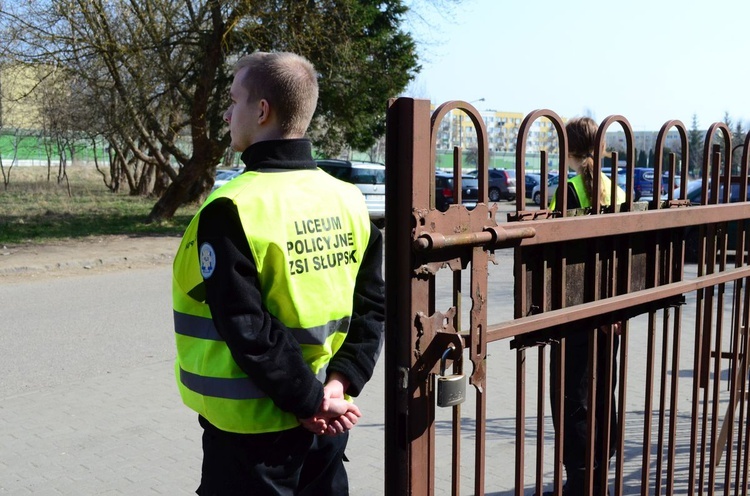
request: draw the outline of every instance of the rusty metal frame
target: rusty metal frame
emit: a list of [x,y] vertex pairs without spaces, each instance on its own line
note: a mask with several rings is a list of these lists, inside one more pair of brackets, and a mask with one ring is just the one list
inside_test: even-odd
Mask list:
[[[739,180],[742,199],[747,198],[750,138],[745,141],[739,178],[731,179],[731,134],[723,123],[713,124],[706,133],[703,167],[703,204],[689,205],[684,186],[680,198],[672,198],[678,163],[674,152],[668,159],[669,186],[666,200],[633,201],[634,160],[632,127],[623,115],[608,116],[600,125],[597,139],[601,144],[610,125],[622,125],[626,139],[626,203],[602,209],[598,196],[587,216],[567,211],[567,138],[561,117],[546,108],[528,114],[521,125],[516,149],[517,209],[506,221],[497,218],[497,207],[488,203],[488,145],[486,128],[477,110],[465,101],[450,101],[431,112],[429,101],[401,98],[389,102],[387,118],[386,306],[387,310],[385,411],[386,415],[385,494],[435,495],[435,379],[441,354],[451,346],[454,373],[464,372],[464,354],[472,366],[469,376],[477,406],[472,414],[453,406],[451,494],[460,494],[460,462],[462,419],[467,413],[476,419],[472,485],[474,494],[485,494],[486,376],[488,343],[507,339],[517,356],[515,494],[522,495],[525,488],[526,352],[536,346],[538,366],[534,487],[538,494],[551,481],[555,494],[562,494],[563,423],[555,434],[552,481],[545,480],[544,397],[548,391],[544,368],[548,343],[558,343],[559,360],[556,415],[562,419],[565,337],[578,328],[590,329],[589,361],[610,360],[597,355],[597,339],[603,339],[610,358],[614,356],[614,339],[593,330],[622,321],[617,382],[618,405],[626,404],[625,390],[629,373],[629,336],[636,331],[628,321],[639,314],[648,316],[643,436],[641,494],[672,494],[675,489],[678,380],[685,295],[696,295],[690,441],[688,494],[742,487],[747,494],[750,431],[748,427],[748,329],[750,318],[750,267],[747,262],[750,203],[729,203],[730,181]],[[479,204],[471,211],[459,201],[445,212],[434,210],[436,130],[443,118],[455,109],[465,113],[477,128]],[[524,184],[526,140],[532,123],[541,117],[551,120],[560,142],[560,212],[526,210]],[[492,324],[487,321],[488,283],[486,268],[497,250],[514,249],[515,319]],[[605,420],[603,431],[619,431],[613,475],[603,470],[594,482],[594,430],[596,383],[593,373],[589,379],[587,481],[590,491],[595,482],[613,485],[615,495],[623,494],[623,447],[628,412],[619,407],[616,426]],[[688,163],[687,129],[679,120],[666,121],[657,135],[654,192],[661,192],[664,141],[669,130],[676,127],[680,135],[682,164]],[[699,225],[700,256],[697,277],[685,278],[685,229]],[[446,268],[453,274],[453,301],[449,309],[435,309],[435,275]],[[729,360],[732,373],[727,385],[729,398],[726,412],[719,411],[721,360]],[[739,225],[734,266],[728,264],[727,225],[730,221]],[[460,191],[461,150],[454,149],[454,174]],[[470,295],[461,294],[462,273],[469,267]],[[612,394],[613,367],[604,370],[608,393]],[[713,142],[717,132],[724,137],[725,157]],[[725,186],[721,203],[716,186],[709,191],[708,181]],[[730,323],[723,321],[724,305],[732,303]],[[547,154],[540,154],[542,176],[547,176]],[[469,329],[461,328],[468,296]],[[724,332],[731,332],[729,351],[722,349]],[[597,147],[593,160],[600,168],[602,147]],[[681,182],[687,186],[687,167],[682,167]],[[655,430],[652,424],[652,413],[659,415]],[[546,183],[542,181],[541,196],[546,199]],[[658,469],[652,470],[652,450]]]

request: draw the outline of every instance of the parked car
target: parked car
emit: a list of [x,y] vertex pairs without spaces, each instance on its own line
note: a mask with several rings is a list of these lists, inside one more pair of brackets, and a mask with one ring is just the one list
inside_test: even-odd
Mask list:
[[[697,262],[699,257],[699,226],[691,226],[686,228],[685,237],[685,258],[686,262]],[[702,204],[702,180],[695,180],[688,183],[686,193],[686,199],[692,203],[698,205]],[[734,250],[736,245],[738,221],[727,222],[727,246],[728,250]],[[747,198],[740,200],[740,182],[733,181],[730,185],[730,203],[742,201],[750,201],[750,187],[748,190]],[[724,186],[722,181],[720,181],[721,185],[718,198],[719,203],[723,203],[722,199],[724,194]],[[681,194],[681,189],[676,189],[672,198],[679,199]],[[709,181],[708,194],[711,198],[711,185]]]
[[[549,177],[547,184],[547,197],[545,205],[548,205],[551,199],[555,193],[559,183],[559,175],[553,175]],[[541,206],[541,182],[532,189],[531,197],[534,203]],[[576,174],[572,172],[568,172],[568,179],[573,178]]]
[[[516,176],[514,170],[492,168],[488,170],[488,197],[490,202],[496,202],[502,199],[509,201],[515,200],[516,196]],[[478,177],[478,171],[474,170],[465,174],[474,178]]]
[[217,189],[222,186],[228,182],[232,179],[240,175],[244,170],[244,168],[235,168],[231,169],[225,169],[216,171],[215,179],[212,191]]
[[525,173],[525,198],[532,198],[532,194],[535,187],[539,185],[541,181],[541,177],[540,174],[532,173]]
[[[634,201],[648,200],[653,199],[654,175],[654,169],[645,167],[636,167],[634,170],[634,183],[633,187]],[[662,175],[660,197],[665,200],[668,186],[668,172]],[[618,175],[622,175],[626,171],[625,167],[620,166],[618,169]],[[680,177],[675,177],[675,188],[679,187]],[[609,176],[609,168],[603,168],[602,171]]]
[[357,186],[363,194],[371,220],[380,227],[384,227],[385,217],[385,167],[381,164],[369,162],[332,159],[320,159],[315,161],[319,168],[339,179],[348,182]]
[[[435,198],[435,208],[441,211],[446,211],[450,205],[455,204],[454,185],[454,177],[451,172],[437,171],[435,178],[435,187],[436,191]],[[469,175],[465,175],[461,177],[462,195],[462,204],[468,208],[473,208],[477,205],[479,188],[477,178]]]
[[[645,197],[652,199],[654,195],[654,169],[650,168],[636,167],[634,170],[634,181],[633,185],[634,193],[634,200],[639,201]],[[665,191],[661,191],[660,195]]]
[[[662,193],[663,199],[666,199],[666,194],[669,188],[669,173],[665,171],[662,175]],[[679,190],[681,183],[681,178],[678,174],[674,179],[674,190]],[[674,194],[673,197],[674,199]]]

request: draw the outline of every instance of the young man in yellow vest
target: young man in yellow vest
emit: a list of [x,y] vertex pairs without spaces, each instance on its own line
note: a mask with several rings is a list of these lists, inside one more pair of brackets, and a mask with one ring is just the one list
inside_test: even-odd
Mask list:
[[317,104],[317,75],[309,61],[292,53],[257,53],[244,57],[237,64],[230,92],[231,104],[223,117],[229,126],[232,149],[241,152],[246,171],[211,194],[186,230],[173,267],[173,296],[177,356],[175,371],[183,403],[199,413],[204,453],[200,495],[348,495],[348,484],[343,462],[348,433],[362,414],[348,396],[356,396],[370,378],[381,348],[384,323],[384,285],[381,272],[383,236],[370,221],[363,197],[356,187],[335,179],[317,168],[305,135]]

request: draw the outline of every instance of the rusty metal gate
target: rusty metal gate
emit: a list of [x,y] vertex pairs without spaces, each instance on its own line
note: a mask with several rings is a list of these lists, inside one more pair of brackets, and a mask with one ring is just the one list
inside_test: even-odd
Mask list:
[[[687,201],[687,165],[677,175],[675,154],[662,163],[665,135],[671,128],[680,132],[682,165],[688,163],[687,129],[680,121],[668,121],[657,136],[653,191],[660,192],[662,171],[669,171],[670,185],[681,179],[680,197],[669,186],[666,198],[636,203],[633,197],[634,153],[626,153],[626,203],[605,209],[596,198],[592,209],[567,212],[527,209],[524,195],[525,151],[532,122],[546,117],[558,131],[560,178],[566,177],[567,140],[563,120],[549,109],[528,114],[521,125],[516,149],[516,209],[503,220],[488,199],[488,135],[478,111],[465,101],[449,101],[432,112],[428,101],[400,97],[389,104],[387,119],[386,299],[387,303],[385,491],[386,495],[483,494],[540,494],[546,489],[562,495],[564,423],[553,430],[550,418],[562,418],[566,338],[581,328],[588,332],[588,361],[617,359],[618,367],[590,368],[585,481],[590,495],[596,482],[604,482],[611,494],[747,494],[749,457],[747,332],[750,304],[747,237],[750,215],[748,199],[748,141],[733,176],[731,133],[724,124],[715,124],[706,132],[700,203]],[[462,109],[477,129],[479,202],[472,210],[460,204],[461,152],[454,150],[455,203],[444,212],[435,209],[436,131],[443,118],[453,109]],[[617,433],[613,447],[605,435],[603,452],[616,451],[609,468],[595,473],[594,422],[598,369],[607,390],[617,395],[615,422],[605,421],[603,431]],[[436,376],[442,373],[469,378],[464,404],[436,408]],[[599,141],[613,124],[624,129],[627,150],[634,150],[633,132],[627,118],[612,115],[599,124]],[[546,198],[547,155],[541,152],[542,198]],[[697,257],[696,263],[685,262],[686,242]],[[558,379],[549,383],[551,349]],[[740,202],[730,202],[730,191],[738,190]],[[619,348],[611,326],[619,322]],[[561,179],[561,205],[566,205],[566,190]],[[497,282],[507,273],[511,283]]]

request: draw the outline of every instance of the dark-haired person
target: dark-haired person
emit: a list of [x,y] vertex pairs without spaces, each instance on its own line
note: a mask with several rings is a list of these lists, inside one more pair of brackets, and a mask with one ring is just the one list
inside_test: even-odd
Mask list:
[[199,495],[348,495],[348,482],[343,462],[349,432],[362,414],[348,397],[358,395],[372,374],[382,346],[384,323],[384,284],[381,273],[382,235],[371,223],[362,194],[355,186],[339,181],[316,167],[310,141],[304,138],[318,101],[317,74],[308,60],[295,54],[256,52],[237,61],[230,92],[231,104],[223,117],[229,126],[232,148],[240,153],[246,168],[242,174],[212,193],[186,229],[173,266],[173,302],[177,356],[175,370],[182,401],[198,413],[203,432],[203,463]]
[[[590,370],[588,359],[590,329],[581,329],[566,336],[565,357],[563,462],[567,478],[563,490],[563,496],[583,496],[585,483],[585,458],[587,438],[588,393]],[[568,144],[567,164],[577,174],[568,181],[567,209],[586,208],[592,206],[594,194],[599,195],[600,205],[611,205],[611,180],[600,172],[600,191],[593,191],[595,169],[594,156],[598,126],[590,117],[572,118],[566,125]],[[613,391],[611,397],[606,396],[605,372],[609,366],[608,350],[603,333],[597,341],[597,374],[596,397],[594,494],[600,494],[601,468],[608,469],[608,460],[615,454],[616,432],[615,393],[616,360],[613,364]],[[553,411],[557,411],[559,348],[554,344],[550,358],[550,394]],[[611,401],[610,448],[606,463],[602,463],[604,413],[607,400]],[[619,345],[618,333],[620,326],[618,322],[610,328],[615,334],[614,359]],[[616,200],[620,204],[625,202],[625,192],[617,185]],[[558,195],[554,195],[549,208],[555,211]],[[553,424],[558,430],[560,422],[553,414]],[[600,328],[600,332],[609,332],[610,326]],[[546,491],[545,496],[554,494]]]

